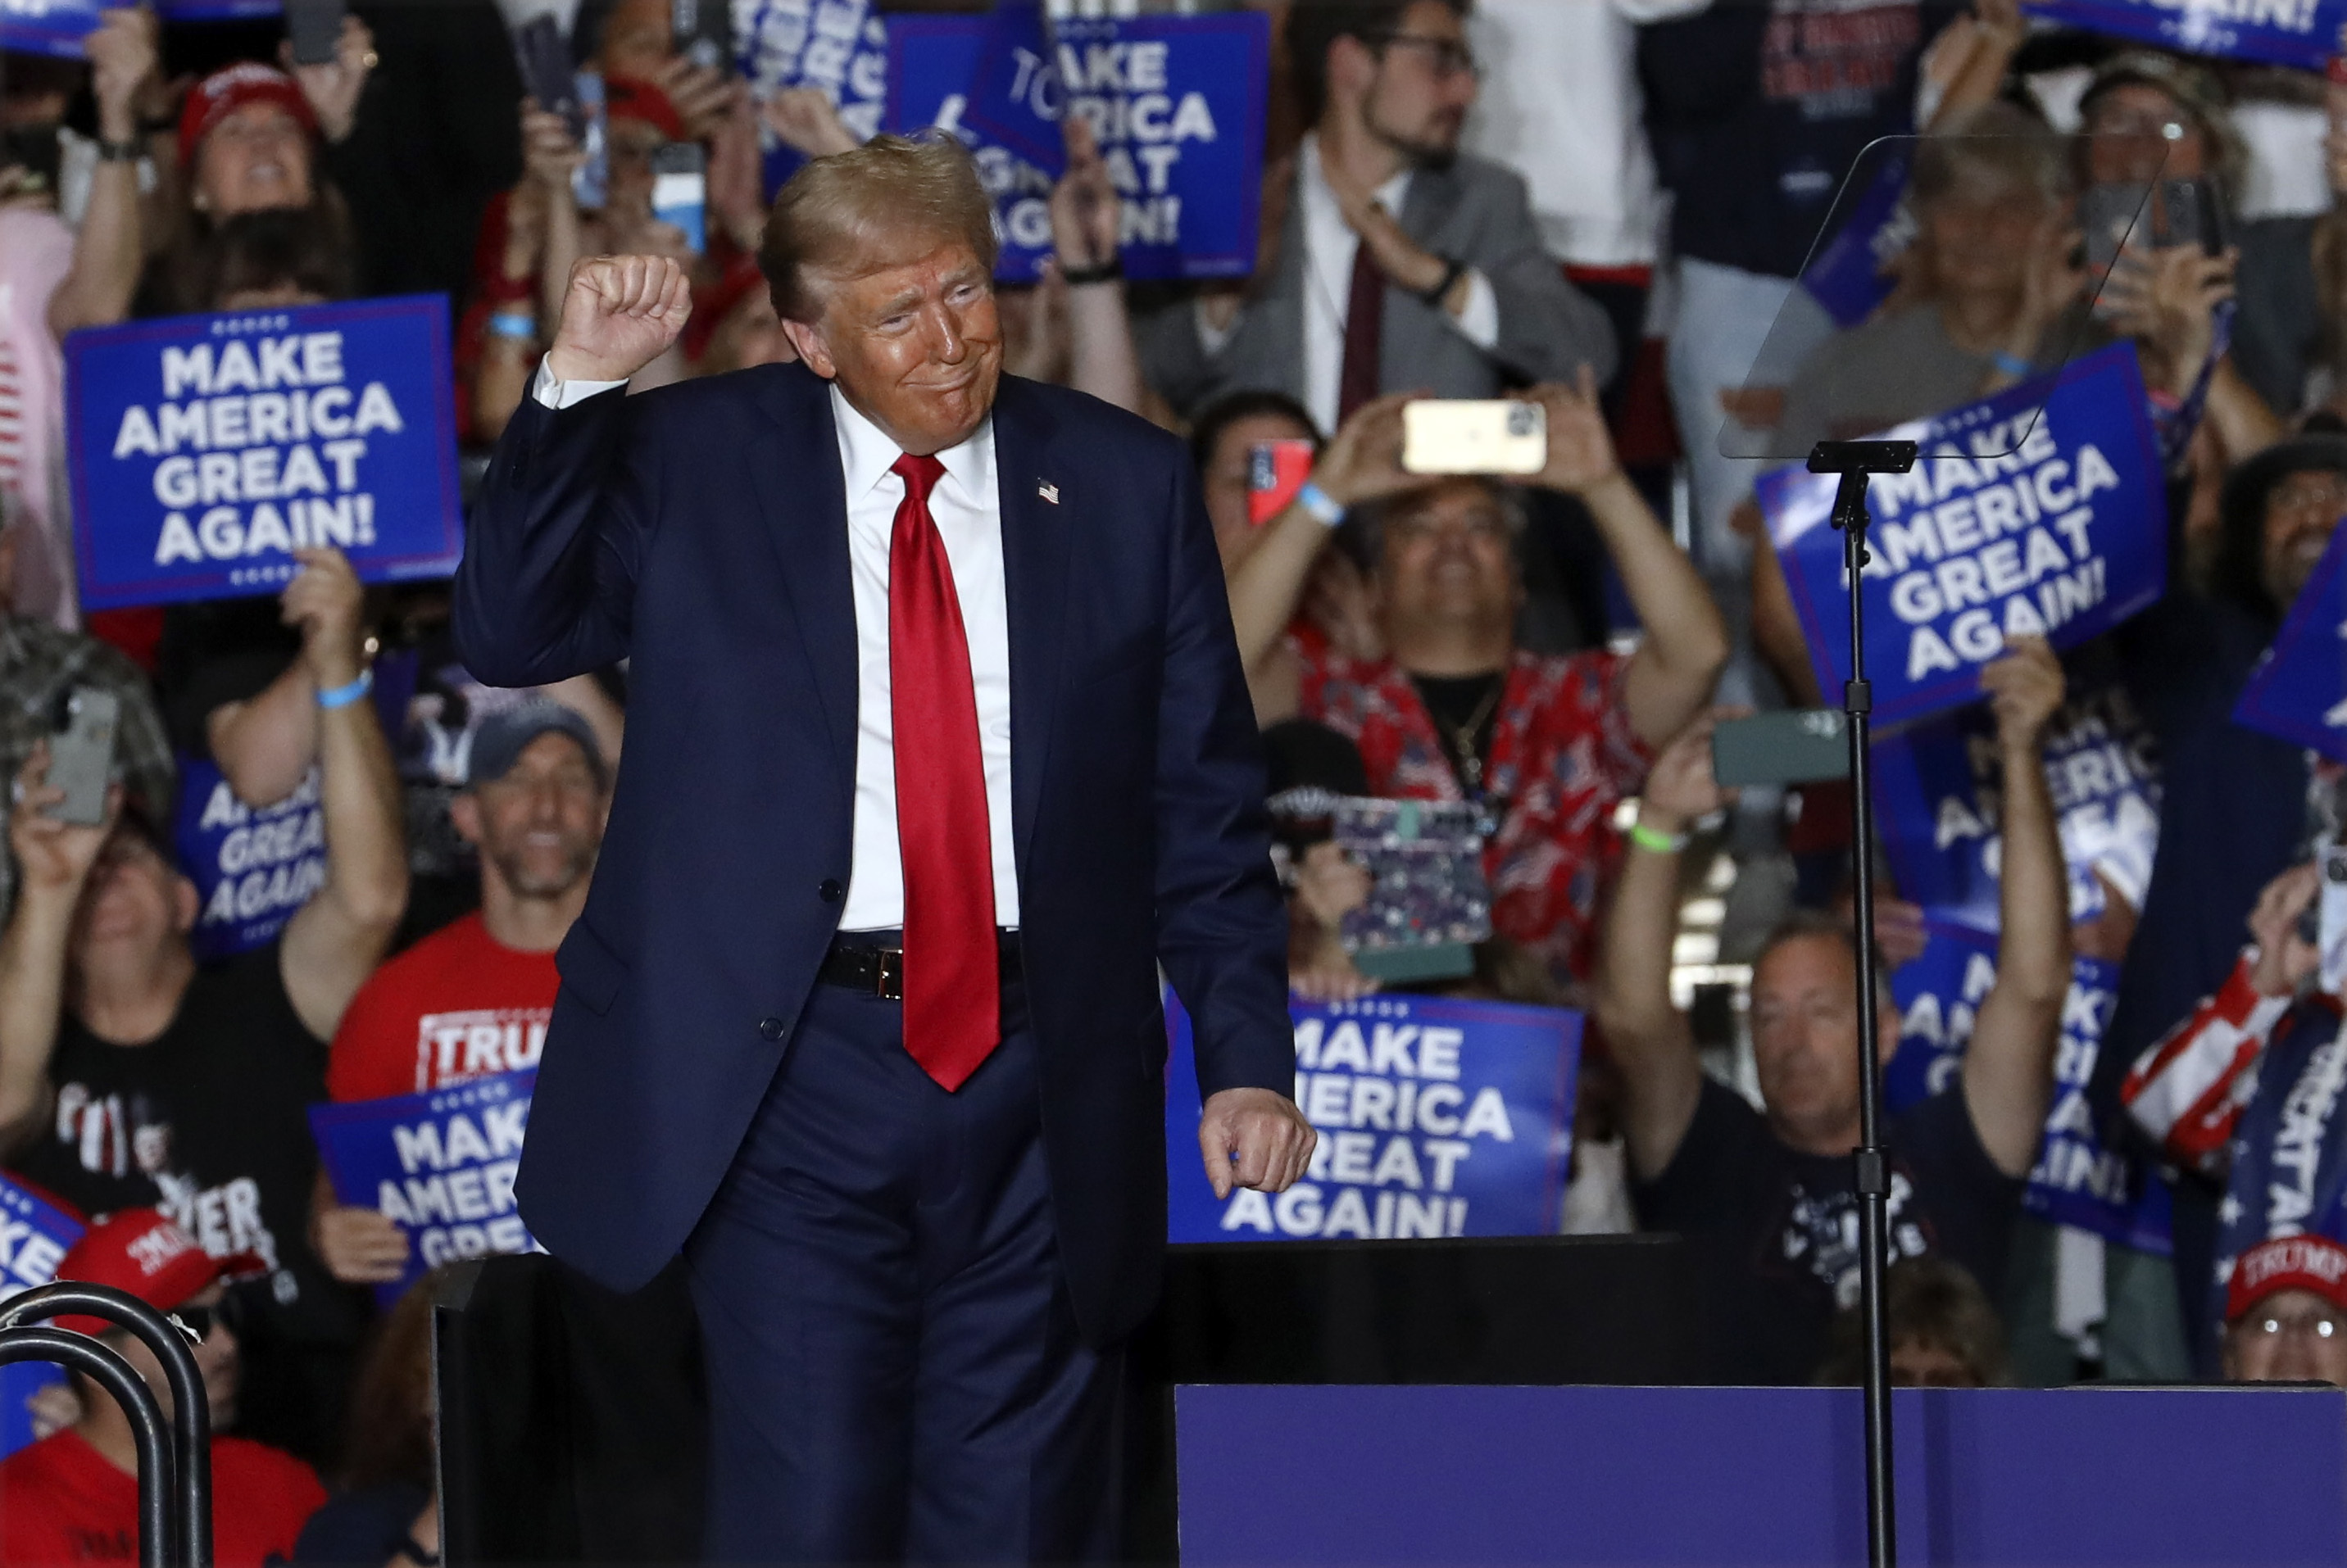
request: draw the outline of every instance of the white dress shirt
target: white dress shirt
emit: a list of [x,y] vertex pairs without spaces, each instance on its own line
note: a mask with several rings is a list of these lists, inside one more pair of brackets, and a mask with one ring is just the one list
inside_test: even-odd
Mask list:
[[[1323,174],[1316,137],[1307,135],[1301,146],[1296,194],[1302,205],[1302,227],[1307,253],[1304,271],[1303,332],[1306,407],[1322,431],[1333,433],[1337,425],[1348,311],[1358,238],[1345,221],[1340,205]],[[1471,268],[1466,309],[1457,317],[1442,312],[1450,325],[1479,348],[1489,351],[1498,342],[1500,323],[1496,296],[1484,275]],[[1374,192],[1382,208],[1399,218],[1411,176],[1407,167]]]
[[[830,392],[846,486],[847,531],[857,647],[857,732],[850,871],[840,929],[868,932],[903,926],[904,890],[895,789],[888,600],[890,543],[905,482],[891,471],[902,450],[832,386]],[[994,440],[990,420],[958,445],[938,454],[945,473],[930,494],[929,509],[947,553],[969,646],[986,791],[998,926],[1019,925],[1019,888],[1013,851],[1007,596]],[[532,393],[542,404],[559,410],[625,383],[558,380],[542,361]]]

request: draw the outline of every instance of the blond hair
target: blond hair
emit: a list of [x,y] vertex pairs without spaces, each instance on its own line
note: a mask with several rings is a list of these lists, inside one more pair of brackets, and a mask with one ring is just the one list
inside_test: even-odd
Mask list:
[[901,249],[907,239],[966,242],[990,273],[999,252],[991,204],[969,150],[949,135],[937,134],[916,139],[885,134],[851,151],[816,158],[805,165],[777,194],[758,255],[778,315],[808,323],[820,316],[823,302],[809,284],[809,272],[852,274],[920,252]]

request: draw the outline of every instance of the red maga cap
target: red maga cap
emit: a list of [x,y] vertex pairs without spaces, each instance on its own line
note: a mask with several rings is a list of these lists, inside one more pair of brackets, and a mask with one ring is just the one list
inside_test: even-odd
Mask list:
[[2238,1322],[2265,1298],[2286,1288],[2311,1291],[2347,1312],[2347,1247],[2321,1236],[2301,1235],[2265,1240],[2243,1252],[2234,1263],[2228,1288],[2225,1315],[2227,1324]]
[[314,113],[293,77],[261,63],[247,61],[233,65],[212,74],[190,91],[184,105],[179,130],[179,157],[182,168],[190,167],[200,141],[227,116],[250,103],[272,102],[287,109],[309,133],[318,130]]
[[[266,1262],[250,1254],[216,1258],[157,1208],[143,1207],[119,1211],[89,1228],[57,1265],[56,1279],[119,1288],[165,1313],[175,1309],[223,1277],[265,1271]],[[94,1336],[117,1326],[96,1317],[71,1314],[54,1320],[57,1327]]]

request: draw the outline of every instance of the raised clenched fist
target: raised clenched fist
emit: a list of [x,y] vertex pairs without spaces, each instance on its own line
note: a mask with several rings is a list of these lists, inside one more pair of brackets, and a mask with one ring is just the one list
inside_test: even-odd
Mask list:
[[627,255],[582,258],[571,270],[558,331],[548,358],[552,375],[563,381],[620,381],[628,379],[667,350],[680,334],[692,311],[689,284],[683,266],[665,257]]

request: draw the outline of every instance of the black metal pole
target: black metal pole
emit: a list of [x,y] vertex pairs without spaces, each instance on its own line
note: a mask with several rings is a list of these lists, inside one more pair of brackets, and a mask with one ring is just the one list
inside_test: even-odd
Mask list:
[[210,1568],[213,1561],[209,1400],[184,1330],[159,1311],[125,1291],[73,1281],[60,1281],[20,1293],[0,1307],[0,1332],[67,1314],[100,1317],[134,1334],[157,1356],[171,1390],[174,1407],[172,1420],[185,1461],[158,1473],[167,1478],[174,1559],[188,1568]]
[[66,1330],[26,1326],[0,1329],[0,1365],[26,1361],[51,1361],[83,1373],[103,1387],[123,1410],[131,1425],[137,1451],[140,1568],[166,1568],[176,1561],[177,1536],[169,1527],[169,1451],[164,1420],[153,1391],[118,1352],[98,1339]]
[[1840,474],[1830,521],[1844,535],[1844,562],[1850,595],[1849,630],[1851,677],[1844,686],[1844,706],[1853,798],[1854,949],[1856,958],[1860,1134],[1854,1156],[1854,1186],[1860,1200],[1860,1306],[1865,1350],[1863,1399],[1868,1541],[1870,1568],[1896,1568],[1892,1435],[1884,1276],[1887,1263],[1888,1159],[1881,1140],[1881,1076],[1874,947],[1870,734],[1871,688],[1866,677],[1861,572],[1866,564],[1867,487],[1872,472],[1907,472],[1917,459],[1913,442],[1819,443],[1808,462],[1810,472]]

